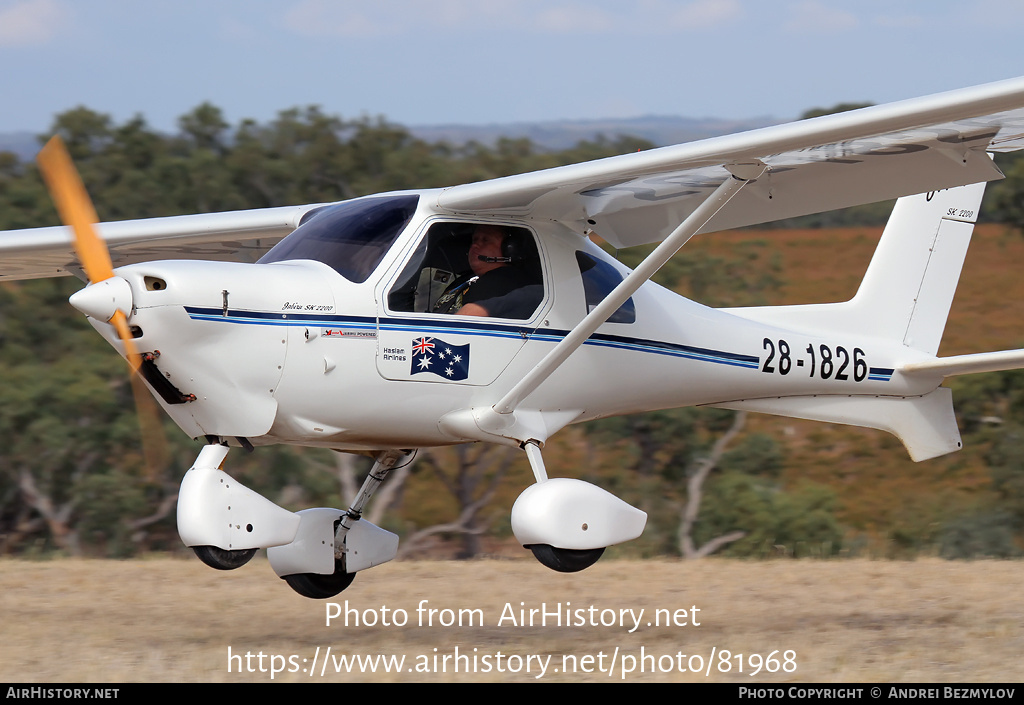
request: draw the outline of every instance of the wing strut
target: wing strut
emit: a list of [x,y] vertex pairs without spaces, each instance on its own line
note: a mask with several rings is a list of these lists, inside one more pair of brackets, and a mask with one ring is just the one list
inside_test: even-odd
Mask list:
[[724,166],[732,174],[706,199],[596,307],[528,373],[493,406],[498,414],[510,414],[534,391],[626,301],[670,259],[701,228],[714,216],[747,184],[757,179],[768,167],[759,160],[751,162],[729,164]]

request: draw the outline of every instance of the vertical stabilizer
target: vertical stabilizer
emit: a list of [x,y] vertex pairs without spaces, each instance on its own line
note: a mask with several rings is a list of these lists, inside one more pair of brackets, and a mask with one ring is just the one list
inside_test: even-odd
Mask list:
[[[885,339],[931,356],[937,353],[980,206],[985,184],[981,183],[899,198],[855,297],[843,303],[731,309],[735,315],[793,330],[819,334],[828,330],[846,336],[859,335]],[[881,429],[899,436],[914,460],[921,460],[957,450],[961,444],[949,389],[939,388],[920,396],[862,396],[822,394],[737,400],[719,405],[723,407]],[[900,368],[900,373],[928,375],[939,384],[943,373],[953,374],[1024,366],[1024,350],[934,360],[910,356],[914,363]]]
[[898,199],[857,294],[849,303],[852,315],[858,325],[880,337],[899,340],[906,346],[933,355],[937,352],[986,185],[980,183]]
[[884,338],[930,355],[936,355],[966,255],[986,183],[964,186],[900,198],[895,206],[856,295],[849,301],[838,303],[727,309],[736,315],[785,328],[820,333],[824,331]]

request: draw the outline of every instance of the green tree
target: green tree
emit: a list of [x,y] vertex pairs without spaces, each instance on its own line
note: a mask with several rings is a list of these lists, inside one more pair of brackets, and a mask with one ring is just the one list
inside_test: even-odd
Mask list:
[[179,118],[178,123],[179,128],[186,139],[190,141],[195,148],[221,154],[225,153],[228,149],[226,138],[230,126],[224,119],[222,111],[208,102],[204,102],[189,113]]
[[799,119],[803,120],[850,111],[873,106],[875,103],[867,102],[842,102],[828,108],[822,108],[818,107],[809,109],[803,112]]
[[997,155],[996,163],[1004,170],[1006,178],[989,186],[986,190],[986,197],[980,214],[987,219],[1006,224],[1024,234],[1024,159],[1018,151],[1017,153]]

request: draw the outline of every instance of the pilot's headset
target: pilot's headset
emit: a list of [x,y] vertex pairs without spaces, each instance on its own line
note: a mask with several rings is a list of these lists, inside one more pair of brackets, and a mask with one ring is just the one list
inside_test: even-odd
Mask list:
[[504,236],[502,241],[501,250],[502,255],[501,258],[486,258],[486,261],[502,262],[514,265],[523,263],[529,257],[532,250],[527,243],[527,236],[524,231],[517,228],[507,227],[502,226],[501,230]]

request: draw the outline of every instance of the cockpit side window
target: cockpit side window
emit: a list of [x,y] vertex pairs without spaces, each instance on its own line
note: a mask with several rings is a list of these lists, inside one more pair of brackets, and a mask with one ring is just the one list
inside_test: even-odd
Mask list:
[[392,311],[483,316],[524,320],[532,317],[544,298],[543,274],[537,245],[531,233],[523,228],[490,224],[443,222],[432,225],[388,295],[388,306]]
[[416,194],[358,199],[323,208],[313,213],[293,232],[282,240],[257,262],[264,263],[305,259],[320,261],[330,266],[349,281],[360,283],[366,281],[415,214],[419,198]]
[[[583,281],[587,313],[593,310],[625,278],[611,264],[597,259],[582,251],[576,251],[576,257]],[[606,321],[613,323],[634,323],[636,318],[635,305],[631,297],[617,309]]]

